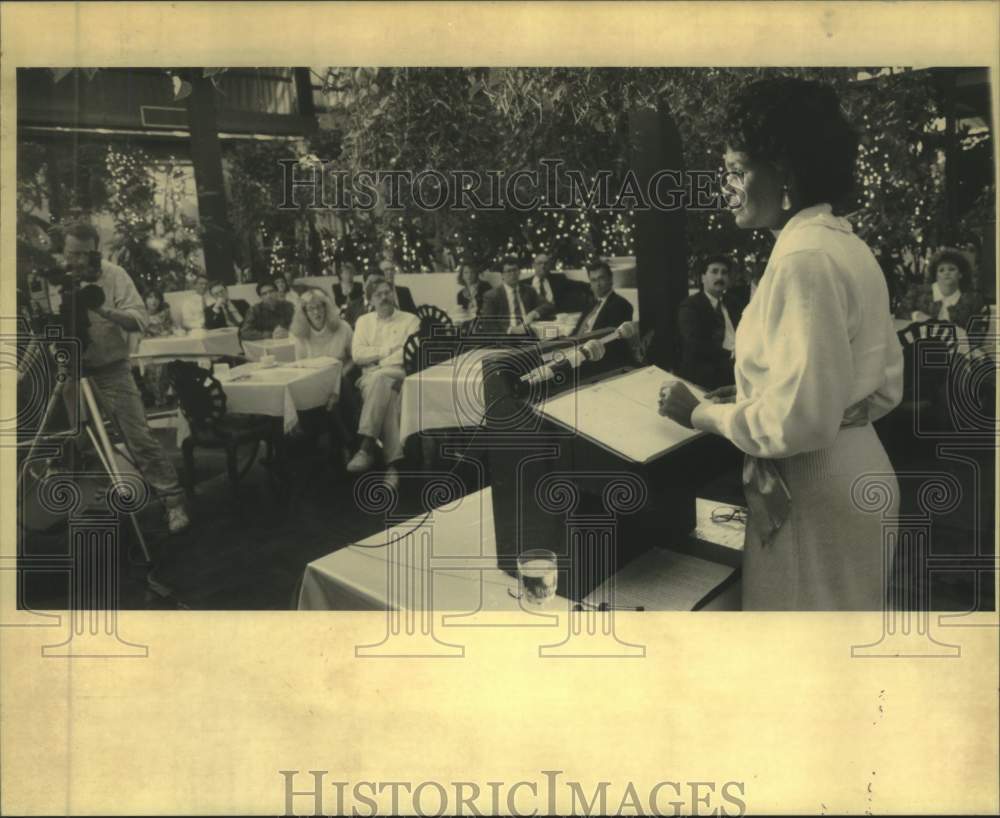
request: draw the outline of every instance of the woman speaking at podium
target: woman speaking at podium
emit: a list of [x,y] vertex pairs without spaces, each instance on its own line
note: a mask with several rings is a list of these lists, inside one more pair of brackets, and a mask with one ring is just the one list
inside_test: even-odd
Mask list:
[[[898,405],[902,394],[902,352],[893,327],[886,283],[875,257],[846,220],[833,215],[831,206],[850,195],[858,141],[832,89],[816,82],[777,77],[749,84],[732,103],[724,121],[726,191],[738,227],[771,230],[776,238],[764,275],[738,326],[735,342],[735,386],[718,389],[701,402],[679,381],[668,385],[660,392],[660,413],[686,426],[725,436],[747,455],[742,476],[749,512],[743,567],[743,609],[748,610],[880,610],[884,607],[891,542],[885,523],[898,507],[898,485],[890,462],[871,423]],[[854,482],[864,475],[877,475],[892,501],[884,515],[860,509],[851,495]]]

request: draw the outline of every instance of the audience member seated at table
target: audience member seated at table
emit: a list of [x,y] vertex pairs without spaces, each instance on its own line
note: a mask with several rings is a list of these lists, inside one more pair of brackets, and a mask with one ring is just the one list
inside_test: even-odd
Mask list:
[[915,285],[903,296],[896,317],[917,321],[937,320],[950,321],[963,330],[968,330],[970,320],[984,311],[985,302],[981,294],[971,289],[971,265],[966,255],[955,248],[943,248],[932,257],[928,267],[930,283]]
[[270,280],[265,280],[257,284],[256,291],[261,300],[257,303],[251,306],[241,327],[239,335],[241,341],[287,338],[294,312],[294,308],[291,303],[280,298],[274,282]]
[[529,284],[539,298],[538,312],[541,319],[546,320],[552,318],[558,313],[568,313],[582,311],[589,300],[589,293],[586,285],[570,280],[563,274],[551,272],[552,262],[547,254],[542,253],[535,255],[533,261],[534,274]]
[[417,308],[409,288],[395,285],[395,279],[398,269],[395,263],[387,259],[383,259],[379,264],[379,275],[390,283],[394,292],[395,303],[399,310],[412,314],[416,314]]
[[539,307],[541,302],[537,293],[527,282],[520,281],[520,265],[515,257],[507,257],[502,261],[501,275],[502,283],[484,295],[479,325],[480,331],[496,334],[525,334],[531,323],[540,319]]
[[[169,304],[165,301],[162,291],[152,286],[145,292],[144,301],[148,315],[148,321],[142,335],[148,338],[170,336],[174,331],[174,324]],[[145,363],[144,371],[139,379],[141,384],[145,387],[155,406],[165,406],[169,380],[165,363]]]
[[709,390],[734,383],[734,366],[735,328],[743,311],[726,303],[725,294],[729,281],[730,260],[724,256],[712,256],[704,261],[701,277],[702,290],[681,302],[678,311],[678,330],[680,338],[680,363],[677,373],[680,377]]
[[274,284],[277,290],[279,299],[291,303],[293,307],[297,305],[299,300],[299,296],[290,286],[287,278],[283,275],[278,275],[273,278]]
[[362,444],[347,466],[349,473],[367,472],[375,463],[377,448],[376,441],[381,441],[384,460],[387,466],[386,484],[398,486],[398,474],[395,465],[404,456],[400,436],[400,390],[405,374],[403,367],[403,347],[408,337],[419,330],[419,319],[414,315],[397,309],[394,300],[392,284],[385,279],[375,276],[366,281],[366,295],[374,310],[359,317],[353,338],[352,358],[363,371],[357,383],[362,402],[361,414],[358,431]]
[[353,332],[350,326],[340,318],[338,311],[328,295],[321,290],[311,288],[301,295],[290,325],[290,334],[294,341],[297,360],[323,356],[335,358],[345,363],[344,372],[351,361],[351,347]]
[[248,303],[241,299],[230,299],[226,285],[215,281],[209,288],[210,299],[204,310],[205,314],[204,327],[208,329],[218,329],[228,327],[240,328],[250,308]]
[[462,310],[478,314],[482,309],[484,296],[492,289],[488,282],[481,280],[478,268],[471,263],[463,261],[459,266],[458,275],[458,282],[460,286],[457,296],[457,303]]
[[582,314],[572,334],[579,335],[602,329],[616,329],[622,324],[632,320],[633,310],[632,304],[614,291],[612,271],[606,262],[600,261],[588,265],[588,276],[592,293],[589,306]]
[[342,315],[351,301],[364,301],[363,286],[360,281],[355,281],[356,271],[352,264],[345,262],[340,265],[338,273],[339,282],[333,284],[333,294],[335,303]]
[[291,323],[290,334],[294,341],[297,360],[324,356],[334,358],[342,362],[340,395],[338,401],[332,398],[326,407],[330,427],[343,454],[343,464],[352,455],[349,446],[353,441],[352,429],[356,428],[360,401],[356,392],[357,369],[352,358],[353,331],[346,321],[341,318],[335,304],[325,292],[311,287],[302,294]]
[[208,278],[204,275],[197,275],[194,282],[194,292],[185,296],[182,300],[180,311],[180,325],[186,330],[203,329],[205,322],[206,294],[208,289]]

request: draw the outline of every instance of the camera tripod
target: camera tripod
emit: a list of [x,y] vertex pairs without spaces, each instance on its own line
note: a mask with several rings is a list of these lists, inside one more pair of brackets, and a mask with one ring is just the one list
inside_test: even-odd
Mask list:
[[[33,332],[27,355],[41,356],[55,364],[56,378],[40,422],[28,446],[24,468],[19,470],[17,485],[20,498],[26,476],[39,477],[30,470],[41,444],[61,438],[61,454],[66,472],[71,476],[75,472],[79,454],[78,441],[81,432],[85,433],[100,463],[100,470],[107,478],[112,491],[127,485],[124,473],[117,460],[120,455],[143,478],[138,462],[113,408],[91,379],[79,372],[76,359],[80,353],[79,344],[69,343],[66,348],[55,350],[50,348],[50,339],[40,338]],[[153,561],[136,510],[125,510],[142,556],[141,564],[145,569],[145,584],[148,590],[162,598],[173,598],[173,592],[153,577]],[[67,431],[53,430],[51,426],[60,402],[64,404],[70,416],[70,427]],[[124,454],[113,444],[108,432],[109,426],[124,447]],[[66,457],[66,443],[71,456]],[[74,386],[78,392],[75,396],[72,392]],[[70,342],[77,340],[70,334]]]

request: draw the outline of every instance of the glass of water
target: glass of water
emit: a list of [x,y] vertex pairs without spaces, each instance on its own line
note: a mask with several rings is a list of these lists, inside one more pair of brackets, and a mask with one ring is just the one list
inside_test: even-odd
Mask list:
[[558,566],[556,553],[546,549],[533,549],[524,552],[518,556],[517,563],[519,582],[519,597],[530,606],[541,608],[546,606],[556,595],[558,575]]

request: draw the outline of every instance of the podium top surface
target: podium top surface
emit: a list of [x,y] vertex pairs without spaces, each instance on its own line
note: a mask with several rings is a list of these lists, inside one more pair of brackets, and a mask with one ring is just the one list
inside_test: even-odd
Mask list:
[[[603,380],[544,401],[535,406],[535,410],[552,421],[579,434],[600,446],[632,462],[648,463],[696,438],[703,436],[704,432],[688,429],[658,413],[658,395],[663,384],[682,380],[656,366],[649,366]],[[705,391],[685,381],[697,398],[703,399]]]

